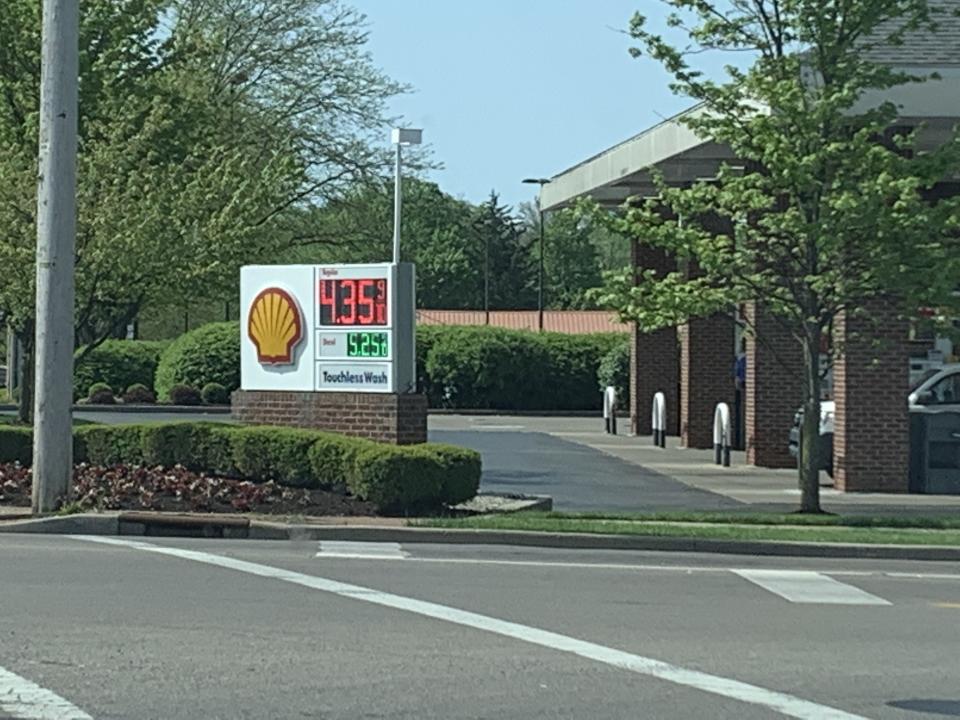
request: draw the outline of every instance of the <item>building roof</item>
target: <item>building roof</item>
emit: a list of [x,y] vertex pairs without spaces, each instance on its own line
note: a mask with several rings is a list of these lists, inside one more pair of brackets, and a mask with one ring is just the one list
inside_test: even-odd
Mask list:
[[[902,44],[871,48],[865,55],[872,61],[897,66],[928,66],[939,67],[960,66],[960,14],[960,0],[931,0],[930,3],[936,28],[935,33],[924,27],[905,36]],[[896,21],[892,21],[883,25],[878,32],[885,35],[898,29]]]
[[[568,334],[583,334],[601,332],[629,332],[629,325],[618,321],[615,313],[604,311],[544,311],[544,331]],[[417,310],[417,325],[467,325],[474,326],[486,324],[486,313],[482,310]],[[489,325],[504,328],[536,331],[538,326],[538,311],[490,311]]]

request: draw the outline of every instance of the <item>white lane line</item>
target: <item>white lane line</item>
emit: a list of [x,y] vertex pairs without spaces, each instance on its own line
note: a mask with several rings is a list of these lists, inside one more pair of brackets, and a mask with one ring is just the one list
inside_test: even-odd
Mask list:
[[91,716],[58,695],[0,666],[0,714],[11,716],[17,720],[94,720]]
[[319,550],[315,556],[319,558],[338,558],[388,560],[398,560],[407,558],[409,554],[401,548],[400,544],[395,542],[359,542],[337,541],[322,541],[319,545]]
[[438,604],[274,567],[207,553],[101,536],[78,536],[73,539],[137,549],[188,560],[282,581],[356,600],[411,613],[496,634],[554,650],[569,653],[615,667],[776,711],[784,715],[802,720],[867,720],[861,716],[793,696],[743,682],[690,669],[552,632]]
[[471,425],[470,430],[479,431],[515,431],[524,430],[526,426],[522,425],[496,425],[492,424],[486,425],[481,424]]
[[733,569],[734,573],[755,584],[794,603],[858,605],[890,605],[891,603],[886,600],[817,572],[808,571]]

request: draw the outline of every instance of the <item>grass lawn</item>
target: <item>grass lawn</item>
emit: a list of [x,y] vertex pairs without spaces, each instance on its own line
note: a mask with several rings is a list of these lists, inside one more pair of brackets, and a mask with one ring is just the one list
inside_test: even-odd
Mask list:
[[773,514],[757,513],[663,513],[638,515],[555,513],[521,513],[515,514],[413,520],[411,524],[418,526],[551,532],[589,533],[738,540],[773,540],[811,542],[931,545],[960,546],[960,516],[928,517],[900,517]]

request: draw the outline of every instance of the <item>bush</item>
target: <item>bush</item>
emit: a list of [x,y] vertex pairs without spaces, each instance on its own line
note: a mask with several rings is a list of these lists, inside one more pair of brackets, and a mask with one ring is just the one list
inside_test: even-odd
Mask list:
[[630,348],[628,343],[614,347],[603,356],[598,369],[597,377],[600,390],[604,391],[607,386],[615,386],[617,395],[617,403],[620,408],[627,408],[629,404],[630,364]]
[[160,355],[167,342],[119,340],[107,340],[84,356],[85,348],[80,348],[77,352],[77,360],[74,372],[74,398],[84,397],[90,385],[96,382],[104,382],[114,388],[121,389],[138,383],[153,388],[156,370]]
[[115,404],[115,399],[113,390],[108,384],[101,382],[96,382],[89,387],[87,395],[88,402],[92,404]]
[[[602,407],[601,393],[597,389],[598,369],[603,358],[615,348],[627,348],[628,336],[618,333],[575,335],[511,330],[481,326],[422,326],[417,328],[416,346],[418,390],[427,395],[430,406],[464,409],[483,408],[506,410],[594,410]],[[157,397],[166,398],[175,383],[202,387],[217,382],[225,388],[227,396],[239,386],[240,370],[239,346],[240,336],[239,323],[208,324],[180,337],[163,354],[157,372]]]
[[619,334],[571,335],[507,330],[498,328],[445,327],[443,332],[433,338],[426,356],[426,374],[429,379],[431,405],[455,408],[490,408],[508,410],[584,410],[601,408],[603,400],[596,386],[597,371],[602,357],[614,347],[627,344],[627,338]]
[[7,463],[12,463],[16,462],[22,465],[30,465],[32,461],[32,428],[5,425],[0,427],[0,462]]
[[154,404],[156,400],[155,394],[145,384],[137,383],[129,386],[123,395],[123,401],[127,404]]
[[222,384],[213,382],[207,384],[202,388],[201,393],[202,400],[205,404],[212,405],[226,405],[230,403],[230,396],[227,390]]
[[439,506],[443,499],[443,465],[429,449],[421,446],[397,447],[374,445],[359,451],[354,457],[352,470],[348,476],[347,487],[353,495],[373,503],[384,512],[405,514],[424,511]]
[[[259,482],[271,480],[286,486],[347,490],[360,499],[374,502],[381,512],[408,514],[459,503],[475,495],[480,483],[480,455],[474,451],[447,445],[427,444],[401,447],[317,431],[277,427],[245,427],[221,423],[176,422],[135,425],[87,425],[74,428],[74,462],[105,466],[122,464],[171,467],[179,464],[192,471]],[[32,459],[32,434],[30,429],[4,425],[0,430],[0,462],[18,462],[28,466]]]
[[158,397],[167,399],[175,385],[186,385],[199,388],[211,383],[217,383],[225,387],[228,394],[239,387],[240,377],[240,335],[238,322],[221,322],[202,326],[181,336],[168,346],[161,355],[156,373],[155,390]]
[[263,480],[271,479],[285,485],[300,487],[319,487],[319,481],[313,476],[309,452],[318,436],[313,431],[290,428],[261,426],[236,428],[232,439],[233,461],[240,475],[247,478]]
[[188,385],[176,384],[170,390],[168,396],[169,402],[174,405],[192,406],[202,404],[202,397],[200,391],[193,387]]

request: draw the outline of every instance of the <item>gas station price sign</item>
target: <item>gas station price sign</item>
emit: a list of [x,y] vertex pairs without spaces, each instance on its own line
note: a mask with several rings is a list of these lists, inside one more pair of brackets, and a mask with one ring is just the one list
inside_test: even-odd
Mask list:
[[347,332],[347,357],[354,358],[389,358],[388,332],[363,332]]
[[323,327],[332,326],[386,326],[388,322],[388,278],[321,278],[318,283],[319,303],[319,325]]
[[393,393],[415,392],[416,384],[415,359],[415,270],[411,264],[380,264],[245,266],[241,272],[241,303],[245,310],[246,341],[241,344],[241,387],[245,390],[288,390],[322,392]]

